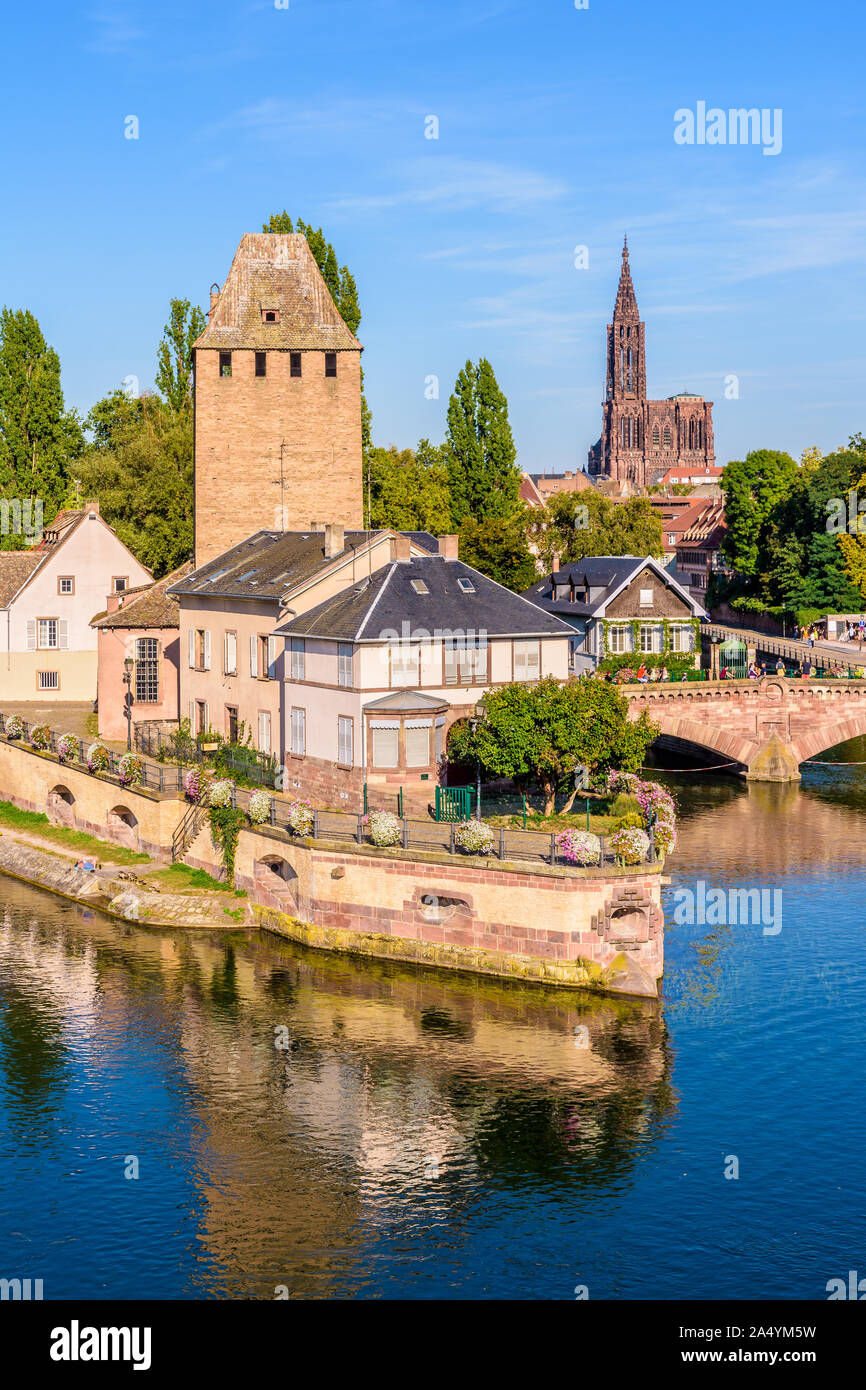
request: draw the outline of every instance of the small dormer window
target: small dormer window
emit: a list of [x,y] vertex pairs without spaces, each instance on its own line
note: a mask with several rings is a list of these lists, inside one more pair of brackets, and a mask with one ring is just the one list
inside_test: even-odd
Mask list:
[[262,322],[269,324],[279,324],[279,309],[262,309]]
[[654,597],[654,592],[652,588],[640,588],[640,607],[650,607],[653,605]]

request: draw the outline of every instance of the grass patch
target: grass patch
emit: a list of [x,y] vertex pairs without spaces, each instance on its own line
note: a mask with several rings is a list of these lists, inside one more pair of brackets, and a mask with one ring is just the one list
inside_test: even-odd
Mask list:
[[241,922],[243,919],[245,914],[243,909],[237,909],[233,910],[228,908],[222,908],[225,915],[237,922]]
[[[589,823],[587,827],[586,798],[578,797],[571,812],[565,814],[557,813],[547,817],[537,811],[527,812],[526,829],[546,833],[563,831],[568,829],[587,830],[596,835],[606,835],[610,833],[615,822],[628,813],[639,810],[636,798],[624,793],[617,793],[615,797],[589,798]],[[502,826],[508,829],[523,829],[522,813],[516,814],[484,815],[484,820],[489,824],[496,827]]]
[[72,850],[78,850],[105,861],[120,864],[137,864],[151,862],[150,856],[100,839],[87,833],[56,825],[43,813],[22,810],[9,802],[0,800],[0,826],[28,832]]
[[148,875],[148,881],[153,880],[176,892],[215,891],[232,894],[236,897],[246,898],[246,891],[235,889],[230,885],[214,878],[205,871],[182,863],[175,863],[168,867],[160,869]]

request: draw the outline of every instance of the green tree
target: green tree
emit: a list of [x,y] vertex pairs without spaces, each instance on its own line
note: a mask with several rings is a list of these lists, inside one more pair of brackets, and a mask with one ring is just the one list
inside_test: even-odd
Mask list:
[[516,462],[516,453],[508,417],[507,400],[497,383],[491,364],[483,357],[476,366],[468,360],[458,376],[447,410],[447,448],[453,525],[459,527],[469,515],[477,521],[510,516],[518,510],[521,475]]
[[339,267],[334,247],[325,237],[321,227],[315,228],[299,219],[295,225],[286,210],[281,213],[272,215],[262,229],[266,233],[296,233],[304,235],[337,308],[350,331],[356,336],[361,319],[361,313],[355,279],[346,266]]
[[521,788],[540,786],[544,796],[544,815],[553,814],[557,791],[572,792],[575,767],[585,764],[593,775],[613,767],[634,772],[643,764],[648,746],[659,733],[644,711],[637,722],[629,722],[627,701],[614,686],[591,678],[561,683],[551,676],[537,683],[512,683],[487,693],[474,731],[466,720],[452,726],[448,743],[449,758],[460,763],[478,761],[487,776],[510,778]]
[[470,516],[465,517],[460,529],[460,558],[498,583],[518,593],[526,591],[538,577],[536,562],[528,547],[526,519],[521,512],[509,517],[492,517],[479,522]]
[[622,502],[615,502],[591,488],[577,493],[554,493],[544,511],[535,511],[530,518],[530,533],[545,567],[550,569],[557,554],[563,563],[599,555],[646,555],[661,556],[663,552],[662,522],[659,513],[646,497],[634,497]]
[[[66,499],[70,486],[72,465],[81,453],[85,443],[77,413],[65,410],[58,353],[47,345],[37,320],[28,310],[0,310],[0,497],[24,501],[41,499],[44,520],[51,520]],[[10,545],[20,544],[20,537],[0,537]]]
[[190,407],[192,403],[192,351],[194,343],[204,330],[206,321],[200,308],[191,306],[190,301],[185,299],[171,299],[169,321],[165,326],[157,355],[158,368],[155,377],[155,385],[168,405],[176,412]]
[[399,530],[426,530],[436,534],[447,532],[450,525],[450,511],[447,468],[440,451],[423,439],[416,450],[372,447],[367,451],[367,471],[369,483],[370,526],[374,528],[389,527]]
[[774,510],[794,486],[798,475],[797,464],[788,453],[763,449],[750,452],[744,460],[732,461],[724,468],[721,484],[725,494],[725,513],[727,529],[723,546],[724,552],[733,569],[745,579],[754,578],[758,573],[762,548],[765,538],[764,530]]
[[140,561],[159,578],[188,559],[193,548],[193,414],[188,408],[177,412],[154,396],[144,396],[128,411],[121,401],[123,393],[116,390],[93,408],[86,422],[94,437],[80,464],[80,473],[87,495],[98,497],[103,517]]

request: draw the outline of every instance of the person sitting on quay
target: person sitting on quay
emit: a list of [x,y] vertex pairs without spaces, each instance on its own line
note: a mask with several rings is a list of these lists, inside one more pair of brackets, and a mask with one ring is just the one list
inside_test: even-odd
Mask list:
[[759,674],[754,661],[749,661],[748,670],[747,674],[749,679],[757,679]]
[[671,679],[666,664],[663,664],[659,676],[659,680],[663,682],[667,682]]
[[808,657],[807,657],[802,664],[801,675],[803,679],[810,679],[812,672],[812,665]]
[[776,664],[776,671],[778,676],[784,676],[786,670],[783,658],[780,655]]
[[636,678],[638,682],[646,683],[648,679],[648,672],[645,665],[642,661],[637,672]]

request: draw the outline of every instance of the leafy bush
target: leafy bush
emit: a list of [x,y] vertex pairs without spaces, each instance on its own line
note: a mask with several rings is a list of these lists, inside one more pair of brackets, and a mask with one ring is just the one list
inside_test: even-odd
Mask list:
[[209,790],[209,805],[214,808],[223,808],[230,807],[232,803],[232,795],[234,788],[234,784],[230,778],[216,779],[211,784]]
[[61,762],[74,761],[79,757],[79,751],[80,745],[77,737],[67,733],[58,738],[56,746],[58,757]]
[[609,843],[615,854],[617,862],[622,865],[634,865],[642,863],[646,860],[649,851],[650,843],[649,838],[645,831],[633,827],[619,830],[610,837]]
[[134,753],[128,752],[119,759],[117,770],[119,779],[124,786],[138,786],[142,784],[144,771],[143,763],[140,757]]
[[487,855],[492,852],[495,840],[495,834],[492,828],[484,823],[473,819],[460,823],[456,826],[454,836],[455,842],[465,853]]
[[312,835],[314,827],[314,813],[310,802],[306,800],[298,800],[290,804],[287,816],[287,822],[293,834],[304,837],[308,837]]
[[23,737],[24,731],[24,722],[20,716],[14,715],[6,719],[5,724],[5,732],[8,739],[15,739]]
[[373,843],[381,847],[396,845],[400,843],[402,838],[402,823],[397,816],[387,811],[379,809],[370,813],[367,819],[370,836]]
[[92,773],[106,772],[110,766],[110,755],[105,745],[99,742],[95,742],[90,747],[87,754],[87,762],[88,770]]
[[264,824],[270,821],[271,807],[271,796],[265,791],[260,789],[255,791],[250,795],[247,813],[252,824]]
[[600,849],[600,838],[590,832],[582,831],[566,830],[557,837],[557,846],[560,857],[568,863],[586,866],[599,863]]
[[30,743],[33,748],[39,751],[46,751],[50,748],[51,736],[51,730],[46,724],[32,727],[30,734]]
[[615,820],[611,828],[612,832],[631,828],[644,829],[645,825],[645,818],[638,811],[632,811],[621,816]]

